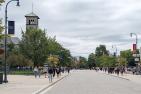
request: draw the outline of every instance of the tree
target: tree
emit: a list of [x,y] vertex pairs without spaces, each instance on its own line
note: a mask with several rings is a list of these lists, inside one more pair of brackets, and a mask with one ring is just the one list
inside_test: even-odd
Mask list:
[[36,29],[30,28],[32,29],[27,29],[25,33],[23,31],[22,34],[22,39],[20,43],[19,44],[19,49],[21,53],[24,57],[29,59],[33,61],[35,67],[36,66],[43,65],[45,62],[47,58],[47,50],[48,46],[47,39],[45,31],[44,31],[40,29]]
[[[2,19],[0,19],[0,34],[1,34],[4,28],[2,25]],[[4,1],[5,0],[0,0],[0,7],[1,5]],[[0,38],[1,40],[1,35]]]
[[84,57],[80,56],[79,59],[78,67],[81,68],[88,68],[87,63],[87,59]]
[[93,67],[97,66],[96,65],[95,62],[96,64],[95,59],[96,59],[94,54],[92,53],[91,53],[88,58],[88,65],[90,69]]
[[48,60],[50,64],[49,65],[53,66],[57,66],[59,62],[59,57],[56,55],[50,55],[48,58]]
[[127,61],[127,65],[130,66],[135,66],[134,57],[133,58],[131,50],[123,50],[125,51],[121,51],[120,54],[121,57],[126,59]]
[[104,55],[96,59],[96,65],[99,67],[115,67],[116,65],[116,58],[111,56]]
[[72,57],[69,50],[65,49],[62,49],[59,54],[60,58],[60,65],[58,66],[66,66],[70,67],[72,62],[71,63]]
[[121,66],[126,66],[128,62],[127,62],[126,58],[120,57],[118,57],[118,64],[116,65]]
[[3,3],[5,0],[0,0],[0,7],[2,2]]
[[[0,18],[0,39],[1,41],[4,37],[4,33],[3,35],[2,33],[4,29],[4,27],[2,25],[2,20]],[[1,46],[3,44],[1,43],[0,43]]]
[[109,55],[108,50],[107,50],[105,45],[100,45],[98,48],[97,46],[95,51],[96,57],[98,57],[104,55]]
[[10,67],[24,66],[33,66],[33,62],[30,60],[24,57],[23,55],[19,54],[12,54],[7,58],[7,62]]

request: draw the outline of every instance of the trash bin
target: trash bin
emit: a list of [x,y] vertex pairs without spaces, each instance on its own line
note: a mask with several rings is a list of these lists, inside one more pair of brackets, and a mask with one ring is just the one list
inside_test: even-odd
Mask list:
[[4,83],[3,82],[3,73],[0,72],[0,84]]

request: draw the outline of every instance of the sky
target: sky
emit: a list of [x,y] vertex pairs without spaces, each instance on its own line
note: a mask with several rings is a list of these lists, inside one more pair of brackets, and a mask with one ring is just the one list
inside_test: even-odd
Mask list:
[[[132,44],[135,43],[135,37],[134,35],[131,39],[130,34],[131,32],[136,33],[138,36],[138,47],[140,47],[141,45],[141,31],[141,0],[20,0],[20,7],[16,7],[16,2],[12,2],[8,7],[8,20],[14,20],[16,23],[16,31],[15,36],[21,38],[21,29],[25,30],[25,18],[24,16],[32,11],[32,2],[33,4],[33,12],[40,17],[39,23],[39,27],[47,30],[47,34],[50,36],[56,36],[57,41],[62,44],[65,48],[69,49],[72,55],[75,56],[83,56],[87,57],[90,53],[95,52],[95,48],[101,44],[102,44],[106,45],[107,49],[112,53],[116,51],[117,47],[118,51],[128,49],[132,49]],[[4,18],[4,8],[5,4],[3,4],[3,5],[0,9],[0,18]],[[112,45],[114,45],[113,49]],[[7,3],[8,0],[6,0]]]

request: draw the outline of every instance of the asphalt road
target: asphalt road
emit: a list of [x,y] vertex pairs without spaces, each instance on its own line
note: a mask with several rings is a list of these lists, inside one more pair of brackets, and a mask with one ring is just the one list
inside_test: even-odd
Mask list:
[[102,73],[98,73],[94,71],[86,70],[82,70],[84,71],[76,71],[71,73],[71,75],[70,75],[59,82],[55,85],[44,91],[42,94],[141,94],[141,84],[135,83],[131,81],[116,77],[108,75]]

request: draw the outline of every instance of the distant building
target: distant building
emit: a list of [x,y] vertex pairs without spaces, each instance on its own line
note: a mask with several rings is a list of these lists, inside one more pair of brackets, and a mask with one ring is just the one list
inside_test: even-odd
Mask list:
[[[14,43],[17,47],[18,45],[20,41],[21,40],[17,37],[8,37],[7,40],[7,44],[13,43],[13,45]],[[0,48],[3,48],[4,50],[4,40],[3,38],[0,42]]]
[[38,21],[40,18],[34,13],[32,12],[30,13],[26,15],[25,14],[26,20],[26,29],[32,28],[37,29],[38,27],[39,22]]

